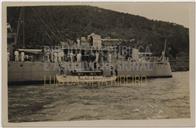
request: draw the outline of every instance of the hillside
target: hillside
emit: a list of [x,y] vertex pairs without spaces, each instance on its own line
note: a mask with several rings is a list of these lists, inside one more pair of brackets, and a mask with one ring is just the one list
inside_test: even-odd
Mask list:
[[[109,36],[113,38],[131,39],[133,38],[137,40],[137,42],[145,47],[146,45],[151,44],[151,51],[155,54],[159,54],[163,48],[165,39],[167,39],[167,48],[168,50],[167,55],[171,58],[175,58],[181,56],[184,58],[188,58],[189,48],[189,32],[188,28],[173,23],[158,21],[150,20],[146,18],[139,16],[123,13],[113,11],[89,6],[61,6],[43,7],[25,7],[22,14],[24,17],[25,25],[24,23],[25,42],[26,46],[30,47],[35,46],[37,47],[45,45],[53,45],[57,44],[61,41],[65,41],[69,39],[74,40],[78,37],[85,36],[93,32],[99,34],[103,37],[107,37]],[[11,25],[13,27],[13,31],[16,31],[17,22],[18,20],[20,8],[13,7],[7,9],[8,13],[8,21]],[[21,36],[18,41],[21,42]]]

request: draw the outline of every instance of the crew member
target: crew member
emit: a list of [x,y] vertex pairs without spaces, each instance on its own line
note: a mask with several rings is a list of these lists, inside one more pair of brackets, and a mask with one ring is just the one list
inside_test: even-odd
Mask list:
[[90,61],[89,64],[89,68],[90,70],[94,70],[94,67],[92,61]]
[[10,61],[10,52],[7,52],[7,60]]
[[50,54],[51,62],[54,62],[54,52],[52,48]]
[[77,39],[77,47],[80,47],[80,39]]
[[19,52],[17,51],[14,52],[15,57],[15,61],[19,61]]
[[61,51],[60,53],[61,61],[64,61],[64,51]]
[[99,59],[99,54],[100,53],[96,52],[96,57],[95,62],[97,63]]
[[162,54],[161,59],[163,63],[166,59],[165,58],[165,53],[166,52],[162,51]]
[[58,52],[57,54],[58,62],[61,62],[61,52]]
[[50,56],[49,58],[50,54],[48,50],[46,53],[47,62],[51,61],[50,60]]
[[71,50],[70,54],[70,58],[71,62],[73,62],[73,58],[74,56]]
[[21,52],[21,60],[23,63],[25,55],[24,52]]
[[54,52],[54,62],[57,62],[57,54],[58,53]]
[[77,55],[77,61],[78,63],[81,62],[81,55],[80,51]]
[[29,56],[27,55],[25,55],[25,60],[28,61],[29,60]]
[[111,63],[111,59],[112,59],[111,53],[109,53],[108,56],[108,62]]

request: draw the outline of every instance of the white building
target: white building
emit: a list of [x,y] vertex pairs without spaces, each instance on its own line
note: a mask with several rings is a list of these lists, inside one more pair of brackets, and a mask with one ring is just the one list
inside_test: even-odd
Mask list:
[[102,45],[102,41],[101,36],[94,33],[90,33],[92,34],[88,35],[88,37],[87,37],[90,43],[90,45],[94,47],[95,48],[99,48],[97,49],[101,48]]

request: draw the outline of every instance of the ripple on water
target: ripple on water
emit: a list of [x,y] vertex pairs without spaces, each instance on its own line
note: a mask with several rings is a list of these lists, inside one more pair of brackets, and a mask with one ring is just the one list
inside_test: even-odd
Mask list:
[[83,85],[77,86],[73,85],[67,86],[37,86],[33,85],[27,86],[9,86],[8,91],[8,99],[9,121],[13,122],[34,121],[52,121],[75,120],[113,120],[128,119],[156,119],[185,118],[189,118],[190,116],[189,89],[188,72],[178,72],[173,74],[173,78],[157,79],[153,79],[149,80],[143,85],[125,84],[121,86],[117,85],[109,86],[89,86]]

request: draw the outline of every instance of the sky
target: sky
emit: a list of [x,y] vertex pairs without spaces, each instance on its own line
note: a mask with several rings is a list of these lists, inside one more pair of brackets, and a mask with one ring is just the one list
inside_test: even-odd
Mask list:
[[96,6],[102,8],[126,13],[143,16],[149,19],[165,21],[174,23],[182,25],[186,27],[189,27],[189,15],[190,3],[165,3],[161,2],[157,3],[136,3],[132,2],[134,3],[90,3],[87,5]]

